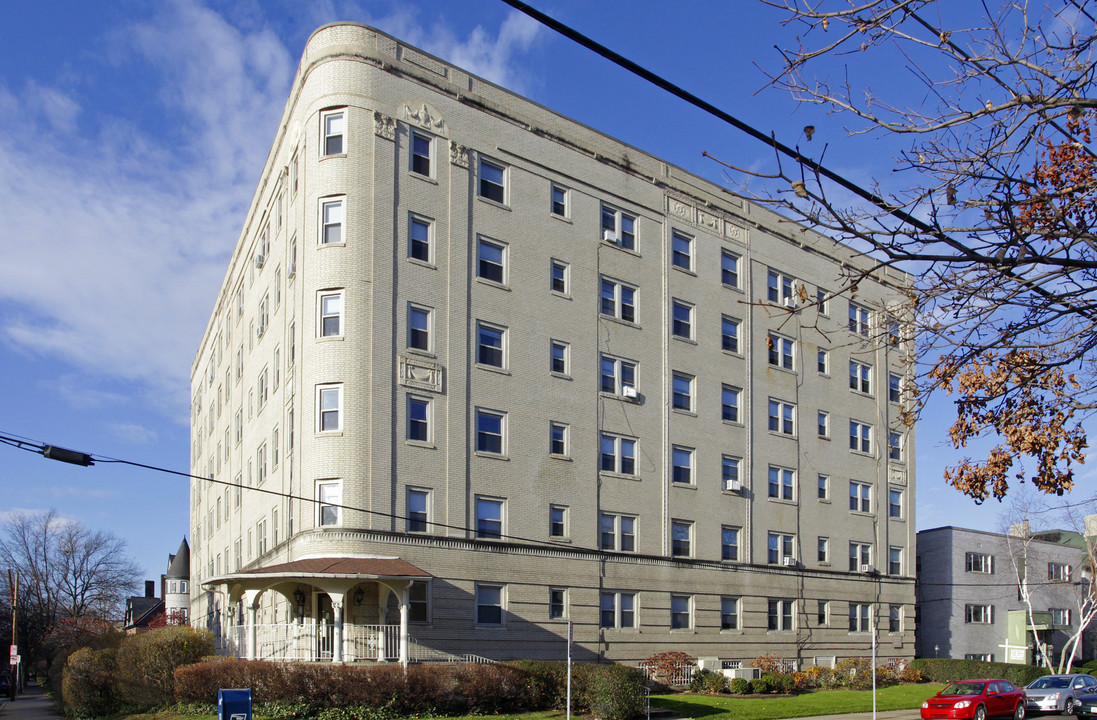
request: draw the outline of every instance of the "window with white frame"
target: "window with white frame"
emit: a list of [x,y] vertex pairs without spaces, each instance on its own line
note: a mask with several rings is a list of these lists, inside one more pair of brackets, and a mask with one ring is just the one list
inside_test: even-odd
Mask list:
[[795,341],[789,338],[778,335],[774,333],[769,333],[767,337],[768,361],[769,365],[789,370],[793,370],[794,347]]
[[344,154],[346,150],[345,136],[346,132],[346,108],[321,113],[322,143],[323,155],[327,156]]
[[1067,627],[1071,625],[1070,610],[1068,609],[1056,608],[1049,608],[1049,612],[1051,615],[1051,621],[1052,625],[1063,627]]
[[965,604],[965,623],[970,624],[993,624],[994,609],[992,604]]
[[506,450],[505,435],[506,413],[476,407],[475,415],[476,431],[475,448],[478,453],[484,453],[496,455],[504,455]]
[[889,373],[888,396],[889,402],[894,403],[899,403],[901,396],[901,384],[902,380],[900,375],[893,373]]
[[721,390],[721,412],[722,420],[728,422],[740,422],[740,411],[741,389],[729,385],[723,384]]
[[849,509],[852,511],[868,513],[872,512],[871,501],[871,484],[851,480],[849,483]]
[[849,572],[860,572],[864,566],[869,566],[872,564],[871,555],[871,545],[867,543],[851,541],[849,544]]
[[871,628],[871,620],[870,616],[871,608],[870,604],[866,603],[849,603],[849,632],[869,632]]
[[731,526],[721,526],[721,559],[724,561],[739,561],[739,552],[740,528]]
[[867,454],[872,452],[872,425],[855,420],[850,420],[849,426],[850,430],[850,438],[849,445],[851,450]]
[[830,480],[829,475],[823,474],[818,474],[817,479],[817,498],[820,500],[829,500],[830,496]]
[[257,523],[256,529],[257,555],[261,556],[265,554],[267,550],[267,522],[265,518]]
[[794,423],[795,417],[795,405],[787,402],[770,398],[768,404],[768,426],[770,431],[788,435],[793,435],[795,431]]
[[421,305],[409,303],[408,308],[408,333],[407,348],[430,352],[432,348],[432,309]]
[[767,297],[768,301],[776,303],[782,303],[793,299],[794,284],[795,278],[773,270],[767,270]]
[[851,359],[849,363],[849,385],[850,389],[867,394],[871,394],[871,379],[872,367],[866,363],[856,360]]
[[676,230],[672,232],[671,255],[671,266],[688,271],[693,271],[693,253],[694,243],[693,238]]
[[693,523],[688,521],[680,520],[672,520],[671,525],[671,553],[672,557],[692,557],[693,553]]
[[611,513],[601,513],[599,521],[599,548],[602,550],[622,552],[636,552],[636,516]]
[[600,311],[602,315],[632,323],[636,322],[636,288],[607,278],[601,278],[601,298]]
[[408,228],[408,257],[427,263],[432,262],[432,249],[433,221],[426,217],[410,213]]
[[267,476],[267,447],[265,442],[258,447],[256,454],[257,482],[257,486],[260,486],[264,483]]
[[550,268],[550,289],[554,292],[563,295],[569,294],[569,267],[568,263],[552,258]]
[[317,385],[317,432],[342,432],[343,388],[342,384]]
[[1066,564],[1061,563],[1049,562],[1047,576],[1049,581],[1069,582],[1071,579],[1071,566]]
[[609,242],[621,248],[629,250],[636,250],[637,244],[636,224],[637,220],[635,216],[613,207],[602,204],[601,217],[602,240]]
[[483,539],[501,539],[503,535],[505,518],[505,500],[498,498],[483,497],[477,496],[475,500],[476,514],[476,537]]
[[603,432],[601,436],[600,467],[602,471],[626,475],[636,475],[636,439],[616,434]]
[[767,629],[771,631],[789,631],[794,630],[794,600],[790,599],[772,599],[768,599],[767,612]]
[[505,166],[485,158],[480,158],[479,165],[479,179],[478,194],[482,198],[502,204],[506,204],[506,177],[507,171]]
[[431,501],[431,493],[430,489],[409,487],[407,491],[406,532],[428,532],[430,523]]
[[672,407],[677,410],[693,412],[694,377],[686,373],[674,372],[672,375]]
[[320,236],[320,244],[324,245],[339,244],[345,242],[343,230],[344,216],[344,198],[339,198],[321,199],[320,206],[321,229]]
[[721,596],[721,630],[737,630],[740,624],[739,619],[739,612],[740,598],[732,596]]
[[817,415],[817,433],[820,438],[830,438],[830,417],[828,412],[820,410]]
[[570,359],[569,344],[565,342],[557,340],[550,340],[550,371],[554,374],[566,376],[570,371]]
[[829,538],[821,536],[817,537],[817,561],[822,564],[826,564],[830,562],[829,547]]
[[504,604],[505,586],[500,584],[493,584],[477,583],[475,592],[476,602],[476,625],[499,626],[504,625]]
[[477,260],[477,277],[495,283],[506,284],[506,263],[507,249],[506,244],[480,237],[478,241]]
[[903,552],[901,547],[891,546],[893,547],[889,547],[888,566],[888,571],[889,575],[901,575],[903,568],[902,558]]
[[406,439],[412,442],[431,443],[431,416],[432,404],[430,398],[411,395],[407,395],[407,418]]
[[635,361],[602,355],[600,365],[601,380],[600,387],[602,392],[619,395],[634,394],[637,386],[637,365]]
[[320,337],[341,337],[343,333],[343,322],[344,294],[342,290],[330,290],[318,292],[318,307],[319,313],[318,328]]
[[675,298],[672,302],[672,335],[677,338],[693,340],[694,308],[692,305]]
[[820,347],[817,352],[817,370],[820,375],[829,375],[829,368],[830,362],[829,355],[829,351]]
[[410,133],[410,172],[428,178],[433,176],[432,165],[432,136],[413,129]]
[[850,331],[866,337],[869,335],[869,310],[866,308],[850,301],[849,306],[849,318],[848,323]]
[[257,319],[257,337],[261,338],[265,334],[266,330],[269,325],[269,300],[268,295],[264,294],[258,306]]
[[725,454],[721,457],[721,467],[723,486],[724,490],[733,489],[734,484],[741,482],[740,471],[741,457]]
[[888,459],[895,461],[902,461],[903,457],[903,452],[902,433],[892,430],[888,432]]
[[829,316],[829,304],[830,296],[828,292],[822,288],[817,288],[816,295],[816,304],[818,313],[823,316]]
[[903,517],[903,495],[902,490],[894,488],[889,488],[889,506],[888,513],[890,518],[899,519]]
[[784,562],[785,559],[795,559],[794,549],[795,535],[785,533],[769,532],[767,538],[767,562],[771,564],[778,564]]
[[721,345],[723,350],[727,352],[735,353],[739,352],[740,321],[727,315],[723,315],[721,321]]
[[600,602],[600,624],[601,628],[615,629],[636,628],[636,594],[631,592],[602,592]]
[[550,188],[550,211],[552,215],[562,218],[569,218],[569,193],[568,189],[553,182]]
[[548,606],[550,619],[562,619],[566,617],[567,613],[567,591],[565,588],[549,587],[549,601]]
[[476,325],[477,337],[477,347],[476,362],[481,365],[498,368],[505,368],[506,350],[505,344],[506,336],[506,328],[500,326],[477,321]]
[[567,457],[569,454],[569,425],[559,422],[550,422],[550,454],[559,457]]
[[975,552],[966,552],[965,557],[965,572],[985,574],[993,574],[994,570],[993,556],[991,554]]
[[721,283],[725,286],[735,288],[740,288],[740,256],[726,249],[721,249]]
[[341,525],[342,485],[341,481],[318,481],[316,485],[317,509],[317,524],[321,527],[337,526]]
[[792,501],[795,500],[794,492],[795,486],[795,471],[791,469],[770,465],[768,471],[768,494],[770,498]]
[[563,538],[569,536],[569,528],[568,523],[569,517],[568,506],[554,504],[549,507],[549,536],[555,538]]
[[690,595],[672,594],[670,598],[670,630],[685,630],[692,629],[693,625],[693,597]]
[[269,371],[265,366],[258,376],[257,385],[258,404],[260,411],[265,405],[269,396],[269,381],[268,383]]
[[825,627],[829,625],[829,601],[817,600],[817,606],[816,617],[817,625],[821,627]]

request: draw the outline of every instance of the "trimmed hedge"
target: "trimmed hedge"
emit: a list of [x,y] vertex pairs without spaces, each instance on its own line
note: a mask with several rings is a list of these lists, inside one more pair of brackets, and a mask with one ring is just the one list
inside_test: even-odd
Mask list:
[[67,714],[77,717],[93,717],[111,714],[117,711],[121,705],[114,678],[117,669],[116,658],[116,650],[111,648],[96,650],[89,648],[81,648],[68,656],[62,678],[62,695]]
[[1018,664],[938,658],[936,659],[920,658],[912,661],[911,667],[920,671],[925,680],[936,683],[949,683],[967,679],[980,678],[999,678],[1008,680],[1014,684],[1022,687],[1027,685],[1034,680],[1050,673],[1046,668]]
[[213,635],[207,630],[196,630],[188,626],[170,626],[126,637],[120,645],[117,655],[117,689],[123,704],[130,708],[143,709],[161,706],[172,702],[174,694],[174,671],[179,667],[197,662],[214,653]]

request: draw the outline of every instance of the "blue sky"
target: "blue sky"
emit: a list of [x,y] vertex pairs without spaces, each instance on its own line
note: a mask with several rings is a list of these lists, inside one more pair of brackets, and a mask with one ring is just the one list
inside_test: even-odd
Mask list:
[[[187,471],[190,366],[269,147],[304,43],[316,27],[339,19],[370,24],[602,131],[719,183],[722,168],[700,155],[706,150],[740,167],[766,167],[774,158],[765,147],[513,11],[499,0],[338,2],[173,0],[60,1],[8,5],[0,32],[0,399],[0,432],[102,455]],[[889,176],[891,149],[877,138],[847,138],[840,119],[766,88],[762,69],[779,67],[774,43],[790,44],[792,31],[761,3],[641,0],[534,0],[537,7],[786,143],[795,144],[804,125],[815,125],[830,167],[865,185]],[[0,446],[0,513],[56,508],[62,515],[123,536],[148,578],[157,578],[188,529],[186,479],[119,465],[69,466]],[[958,525],[996,531],[1003,509],[995,502],[978,507],[943,484],[940,470],[960,456],[946,445],[947,409],[938,401],[918,428],[918,527]],[[851,74],[854,83],[891,83],[871,68]]]

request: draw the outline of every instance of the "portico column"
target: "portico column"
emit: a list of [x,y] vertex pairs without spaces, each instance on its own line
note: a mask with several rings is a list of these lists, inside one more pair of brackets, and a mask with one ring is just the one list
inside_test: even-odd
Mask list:
[[379,585],[378,594],[378,620],[375,633],[377,649],[377,662],[383,662],[387,659],[386,654],[386,644],[387,636],[385,628],[388,592],[388,588],[383,585]]
[[247,611],[246,619],[247,627],[247,659],[252,660],[256,659],[257,649],[257,617],[259,590],[246,590],[243,597]]
[[343,660],[343,596],[340,594],[334,597],[329,595],[332,599],[333,623],[332,661],[340,664]]
[[400,592],[399,599],[400,626],[399,647],[399,658],[402,666],[406,671],[408,664],[408,633],[409,611],[409,598],[410,584],[406,584]]

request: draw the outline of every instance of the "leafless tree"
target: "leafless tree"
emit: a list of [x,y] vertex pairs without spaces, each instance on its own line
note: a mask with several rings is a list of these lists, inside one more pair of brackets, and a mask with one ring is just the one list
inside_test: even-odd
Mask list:
[[[917,310],[919,395],[936,389],[956,394],[957,418],[950,435],[957,448],[990,433],[1000,439],[985,459],[966,459],[946,473],[948,481],[978,501],[1005,496],[1011,479],[1028,480],[1045,492],[1060,493],[1073,487],[1073,467],[1084,461],[1085,433],[1081,422],[1097,408],[1097,387],[1074,376],[1094,373],[1097,342],[1097,165],[1090,134],[1096,101],[1095,17],[1082,0],[1055,0],[1035,6],[1023,0],[977,4],[930,0],[760,0],[785,12],[784,25],[796,33],[770,75],[770,85],[849,121],[847,132],[864,140],[865,148],[895,147],[893,162],[868,193],[860,193],[826,171],[825,146],[821,138],[791,162],[776,152],[773,171],[729,175],[741,194],[869,253],[880,265],[902,268],[917,278],[911,301]],[[845,292],[856,293],[859,271],[849,270]],[[816,128],[807,126],[801,138],[806,149]],[[892,69],[882,81],[879,69]]]

